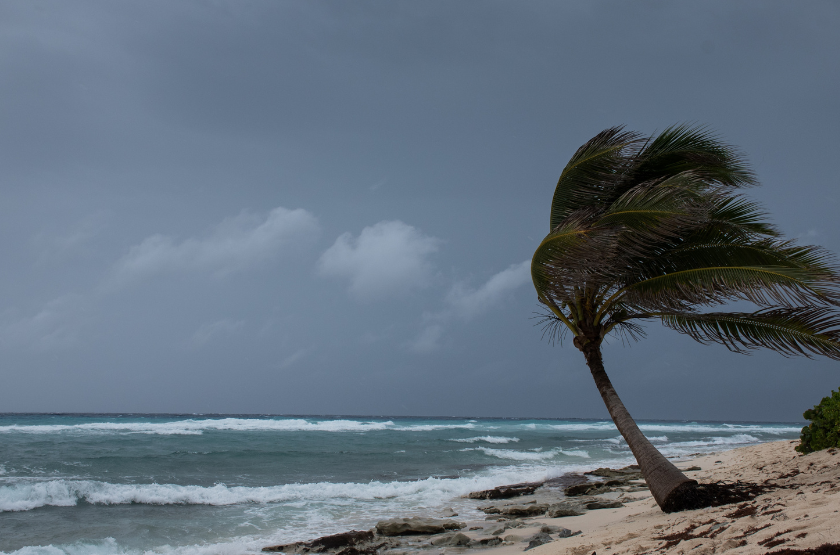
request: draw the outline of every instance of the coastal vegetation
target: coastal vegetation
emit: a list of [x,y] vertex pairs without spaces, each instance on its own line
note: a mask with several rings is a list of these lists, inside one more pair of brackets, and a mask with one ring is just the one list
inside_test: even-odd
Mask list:
[[800,444],[795,449],[799,452],[805,454],[833,447],[840,447],[840,387],[829,396],[824,397],[819,404],[804,412],[803,417],[812,423],[802,428]]
[[[550,231],[533,254],[531,272],[539,301],[546,309],[544,323],[552,342],[571,332],[574,346],[581,351],[611,417],[633,453],[660,509],[670,512],[719,504],[729,498],[723,485],[700,484],[684,475],[645,438],[615,391],[605,370],[600,346],[610,334],[636,340],[644,337],[643,323],[655,320],[704,344],[718,343],[739,354],[765,347],[785,355],[826,356],[840,361],[840,276],[830,253],[816,246],[803,246],[785,238],[769,223],[759,205],[740,194],[741,189],[759,184],[740,153],[704,128],[678,124],[650,138],[616,127],[603,131],[580,147],[562,171],[551,202]],[[736,301],[753,306],[752,312],[714,309]]]

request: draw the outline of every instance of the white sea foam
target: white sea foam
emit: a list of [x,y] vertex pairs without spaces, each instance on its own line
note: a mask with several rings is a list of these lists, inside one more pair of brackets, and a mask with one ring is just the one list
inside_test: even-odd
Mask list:
[[[489,431],[499,429],[518,430],[537,430],[541,429],[577,432],[611,431],[616,429],[613,423],[608,421],[549,423],[507,423],[497,426],[472,420],[457,422],[403,425],[392,421],[334,420],[287,418],[210,418],[178,420],[163,422],[135,422],[127,421],[95,422],[60,425],[14,425],[0,426],[0,433],[20,433],[43,434],[70,432],[85,433],[132,433],[170,435],[198,435],[210,430],[239,431],[295,432],[364,432],[390,430],[394,431],[423,432],[446,430],[484,430]],[[644,423],[639,426],[643,432],[692,433],[720,433],[735,432],[763,433],[775,435],[799,432],[799,428],[780,425],[740,424],[654,423]]]
[[227,542],[173,547],[168,545],[160,546],[153,549],[131,549],[121,545],[113,538],[108,538],[95,542],[80,542],[62,545],[28,546],[12,552],[0,552],[0,555],[244,555],[261,553],[261,547],[270,542],[262,541],[247,537],[233,539]]
[[565,450],[557,448],[546,451],[539,450],[521,451],[506,449],[496,449],[487,447],[464,448],[462,451],[481,451],[490,456],[502,459],[521,461],[546,461],[554,458],[560,455],[589,458],[589,453],[582,450]]
[[[504,467],[492,469],[479,475],[457,478],[428,478],[424,480],[358,483],[332,483],[326,482],[255,487],[216,485],[209,487],[193,485],[159,484],[120,484],[91,480],[48,480],[40,481],[22,480],[0,487],[0,511],[25,511],[44,506],[73,506],[81,502],[99,505],[143,504],[154,505],[230,505],[248,503],[262,504],[286,502],[327,502],[343,500],[369,501],[387,499],[411,500],[415,503],[437,504],[468,493],[509,483],[544,479],[575,470],[580,466],[565,465],[561,466]],[[548,459],[561,453],[585,457],[585,452],[564,452],[557,450],[542,452],[519,452],[486,448],[500,458],[527,461],[539,461]],[[524,454],[517,459],[517,453]]]
[[427,431],[450,430],[462,429],[467,430],[472,430],[478,427],[474,424],[469,422],[465,424],[422,424],[406,426],[395,426],[391,429],[397,431],[422,432]]
[[391,429],[397,429],[392,421],[323,420],[289,419],[261,419],[221,418],[223,419],[182,420],[166,422],[123,422],[119,421],[64,425],[20,425],[0,426],[0,433],[34,433],[38,434],[68,432],[100,432],[135,433],[169,435],[198,435],[210,430],[255,431],[272,431],[285,432],[308,431],[333,432],[361,432]]
[[701,440],[682,442],[674,442],[668,445],[674,447],[702,447],[711,446],[734,445],[745,445],[749,444],[760,443],[760,439],[748,434],[737,434],[737,435],[722,437],[715,437],[705,438]]
[[477,437],[453,439],[449,441],[467,443],[475,443],[481,441],[494,444],[505,444],[513,442],[518,442],[521,440],[516,437],[490,436],[481,436]]
[[[695,433],[717,433],[742,432],[765,433],[775,435],[794,433],[799,432],[800,428],[791,426],[775,425],[746,424],[742,425],[726,424],[672,423],[640,423],[639,428],[644,432]],[[556,430],[572,432],[603,431],[617,430],[614,424],[608,421],[598,422],[564,423],[560,424],[545,424],[549,427]]]
[[167,435],[201,435],[204,431],[219,430],[230,431],[307,432],[363,432],[389,430],[397,431],[420,432],[455,429],[471,430],[477,428],[475,423],[398,425],[391,421],[287,419],[228,418],[193,420],[192,419],[164,422],[126,422],[118,421],[63,425],[16,425],[0,426],[0,433],[20,433],[43,434],[68,432],[95,433],[133,433]]

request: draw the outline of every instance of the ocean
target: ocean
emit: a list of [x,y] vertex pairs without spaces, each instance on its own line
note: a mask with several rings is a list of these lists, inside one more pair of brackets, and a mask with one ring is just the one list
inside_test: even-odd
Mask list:
[[[357,417],[306,417],[235,415],[32,415],[0,414],[0,553],[17,555],[108,554],[239,555],[258,552],[264,546],[302,540],[353,529],[368,529],[385,517],[419,515],[436,516],[450,506],[464,519],[484,517],[459,497],[469,492],[522,481],[535,481],[601,466],[619,467],[635,462],[611,421],[578,420]],[[641,429],[666,456],[683,457],[770,441],[798,438],[802,423],[639,422]]]

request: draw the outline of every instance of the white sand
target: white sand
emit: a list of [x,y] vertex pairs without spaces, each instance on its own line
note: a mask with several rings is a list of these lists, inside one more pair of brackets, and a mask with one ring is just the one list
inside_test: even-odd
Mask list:
[[[783,486],[744,503],[665,515],[655,504],[649,493],[637,494],[638,500],[628,503],[622,508],[591,511],[582,516],[556,519],[539,519],[533,523],[545,523],[583,531],[581,535],[554,541],[528,551],[533,555],[599,555],[657,553],[688,553],[699,555],[714,553],[761,554],[785,548],[803,549],[816,547],[825,543],[840,543],[840,450],[826,450],[802,456],[793,450],[798,441],[783,441],[743,448],[706,456],[678,465],[683,468],[700,465],[701,470],[687,473],[702,482],[737,480],[761,484],[767,481]],[[525,547],[522,543],[494,548],[493,555],[520,554]]]

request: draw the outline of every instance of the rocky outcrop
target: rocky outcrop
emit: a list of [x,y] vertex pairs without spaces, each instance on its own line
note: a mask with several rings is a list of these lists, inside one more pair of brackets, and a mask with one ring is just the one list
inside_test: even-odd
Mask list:
[[639,465],[631,465],[619,469],[603,468],[599,468],[595,470],[584,473],[590,476],[595,476],[605,478],[615,478],[625,480],[632,480],[643,479]]
[[516,505],[512,505],[501,507],[500,511],[502,515],[517,516],[536,516],[545,514],[549,506],[548,504],[534,503],[535,504]]
[[383,536],[398,536],[420,534],[427,534],[431,535],[436,534],[443,533],[449,530],[459,530],[465,527],[466,524],[447,519],[439,519],[416,517],[407,517],[402,518],[395,518],[381,521],[376,524],[376,529],[377,533]]
[[471,538],[464,534],[459,532],[455,533],[451,533],[439,536],[431,540],[431,544],[435,546],[468,546],[471,542]]
[[542,532],[536,534],[529,539],[529,545],[523,550],[526,551],[545,544],[554,541],[552,537],[549,534]]
[[617,500],[599,500],[590,502],[585,505],[588,510],[592,510],[614,508],[619,508],[624,506],[622,502]]
[[572,516],[580,516],[586,512],[578,504],[564,503],[557,503],[549,506],[545,515],[550,518],[556,518]]
[[466,497],[473,499],[506,499],[525,495],[529,495],[535,492],[544,482],[533,482],[531,483],[523,483],[501,486],[488,490],[479,491],[470,493]]
[[565,496],[572,497],[591,494],[596,490],[604,486],[604,484],[600,482],[587,482],[589,483],[580,484],[567,487],[564,491]]
[[307,542],[297,542],[293,543],[267,547],[263,548],[262,551],[267,552],[285,552],[300,553],[313,552],[318,553],[330,550],[335,550],[352,547],[375,540],[373,531],[352,531],[326,536]]
[[485,529],[484,533],[490,536],[498,536],[505,532],[508,528],[505,524],[497,524]]
[[543,525],[540,530],[541,533],[556,534],[560,538],[565,538],[570,537],[581,532],[573,532],[569,529],[561,527],[548,525]]

